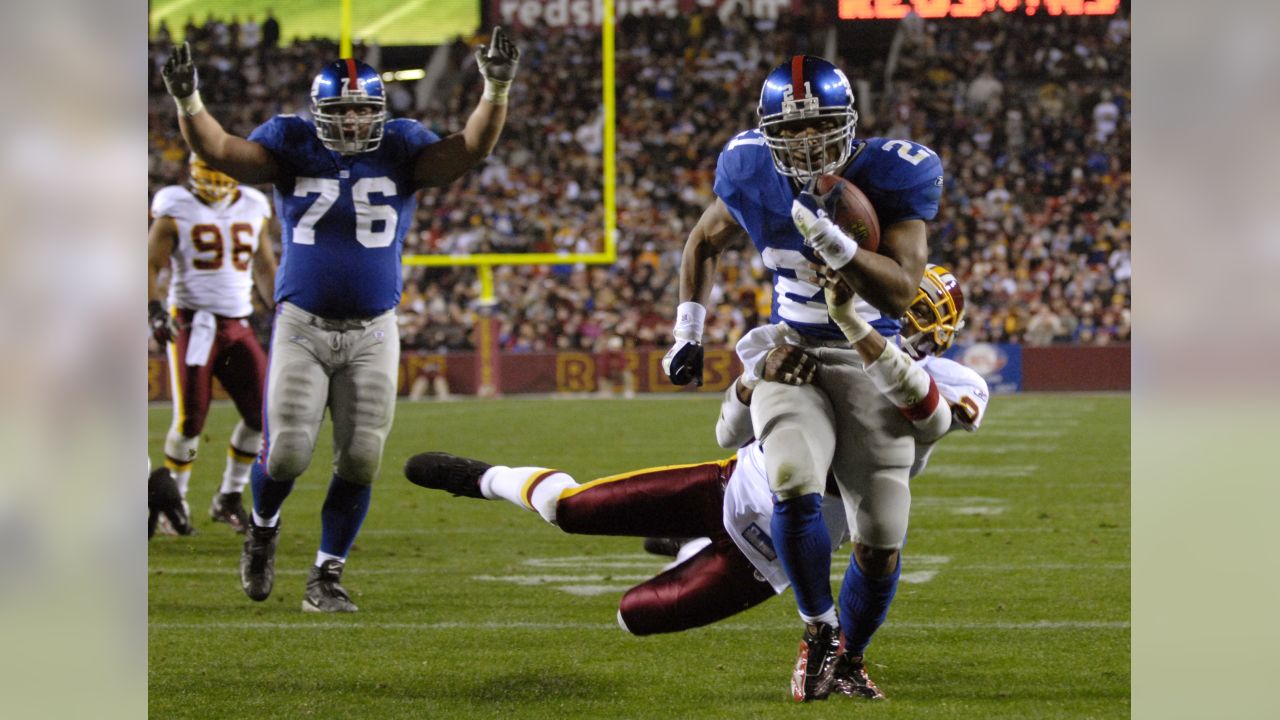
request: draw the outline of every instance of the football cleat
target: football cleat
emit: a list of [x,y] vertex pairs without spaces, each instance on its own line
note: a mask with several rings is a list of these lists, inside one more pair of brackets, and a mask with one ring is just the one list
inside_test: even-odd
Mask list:
[[870,700],[885,700],[885,695],[869,677],[866,670],[865,664],[861,658],[854,658],[841,654],[836,661],[834,670],[832,691],[851,698],[864,698]]
[[211,519],[215,522],[224,522],[228,524],[239,534],[244,534],[249,526],[249,515],[243,504],[241,491],[216,494],[212,500],[209,512]]
[[428,452],[413,456],[405,463],[404,474],[412,483],[423,487],[448,491],[456,496],[484,499],[480,489],[480,480],[483,475],[492,465],[481,461],[441,452]]
[[340,560],[325,560],[320,566],[312,566],[308,579],[302,606],[303,612],[355,612],[359,609],[351,600],[347,592],[340,583],[344,565]]
[[834,679],[834,672],[839,646],[838,631],[828,623],[807,623],[805,633],[799,645],[798,653],[791,680],[791,690],[793,699],[797,702],[826,699],[831,692]]
[[259,527],[250,519],[240,562],[240,572],[242,587],[248,597],[256,601],[263,601],[268,598],[273,588],[274,580],[274,557],[279,538],[280,524],[273,527]]

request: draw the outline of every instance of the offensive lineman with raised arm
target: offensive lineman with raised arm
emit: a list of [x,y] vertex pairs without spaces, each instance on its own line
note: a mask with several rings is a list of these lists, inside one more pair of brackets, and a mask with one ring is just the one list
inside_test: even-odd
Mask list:
[[227,133],[201,102],[196,70],[187,44],[175,48],[161,74],[177,104],[180,128],[190,147],[213,167],[247,183],[273,183],[283,245],[276,292],[278,307],[273,330],[265,405],[265,441],[252,471],[253,512],[240,563],[241,586],[252,600],[264,601],[272,591],[282,504],[310,462],[326,407],[333,421],[333,474],[321,514],[321,542],[307,582],[302,610],[316,612],[350,612],[358,610],[341,584],[344,562],[365,517],[393,416],[399,355],[399,336],[394,312],[402,290],[401,255],[404,236],[413,218],[418,189],[448,184],[479,164],[494,148],[506,119],[508,95],[518,64],[519,50],[500,28],[494,28],[491,44],[478,47],[475,60],[484,79],[484,94],[461,131],[440,138],[414,119],[388,119],[383,84],[374,68],[348,57],[326,65],[311,86],[311,119],[281,114],[260,125],[247,140]]
[[[858,295],[857,312],[882,335],[894,337],[924,275],[927,253],[925,222],[935,216],[942,189],[942,166],[934,151],[911,141],[881,138],[855,139],[856,114],[851,84],[840,69],[817,56],[797,55],[773,69],[764,80],[758,107],[759,126],[730,138],[718,158],[714,199],[690,233],[684,249],[674,345],[662,362],[673,384],[701,383],[702,359],[701,335],[719,253],[744,229],[775,278],[772,323],[785,323],[820,363],[813,385],[761,382],[750,407],[755,431],[763,445],[767,475],[777,500],[771,526],[774,544],[795,592],[798,609],[807,626],[794,669],[806,677],[796,700],[822,699],[831,690],[831,669],[840,651],[837,626],[866,626],[885,612],[896,590],[910,504],[909,477],[914,447],[910,425],[878,391],[829,313],[818,273],[822,265],[835,270]],[[825,216],[825,199],[813,195],[812,185],[822,174],[838,174],[858,186],[870,199],[883,228],[878,252],[859,251],[858,244]],[[854,554],[841,589],[857,600],[848,604],[858,617],[838,617],[829,582],[831,546],[821,513],[821,498],[829,470],[833,472],[852,515]]]

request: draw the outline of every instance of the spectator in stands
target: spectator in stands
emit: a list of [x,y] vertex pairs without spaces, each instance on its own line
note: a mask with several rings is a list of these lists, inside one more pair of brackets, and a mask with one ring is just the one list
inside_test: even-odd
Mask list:
[[[860,135],[910,136],[939,151],[947,171],[945,197],[931,237],[930,260],[950,267],[970,291],[966,341],[1024,341],[1043,304],[1057,317],[1061,331],[1046,319],[1050,342],[1128,342],[1131,296],[1129,31],[1127,17],[1089,17],[1051,23],[1014,14],[970,20],[921,20],[914,34],[904,30],[902,57],[891,73],[863,72],[871,93],[859,96]],[[808,22],[787,20],[760,34],[740,11],[723,21],[713,12],[686,18],[623,18],[616,51],[618,86],[618,263],[607,267],[497,267],[501,347],[602,349],[618,338],[626,349],[665,345],[665,319],[674,312],[675,275],[685,234],[711,199],[715,152],[726,140],[724,128],[748,125],[760,79],[750,71],[810,42]],[[500,252],[565,252],[603,248],[599,34],[593,30],[541,28],[525,56],[540,78],[537,90],[517,89],[506,141],[483,171],[421,199],[405,252],[439,253],[484,248]],[[245,133],[276,112],[306,112],[309,69],[336,51],[332,41],[305,41],[279,47],[279,24],[269,12],[255,53],[227,49],[202,83],[230,131]],[[471,269],[410,267],[405,270],[402,347],[445,351],[470,351],[479,283]],[[715,301],[740,306],[741,312],[721,314],[713,331],[717,342],[734,340],[768,314],[767,273],[750,252],[727,249]],[[180,179],[184,152],[164,101],[150,109],[150,190]],[[472,74],[452,73],[436,87],[425,111],[442,131],[461,126],[474,92],[463,84]],[[152,100],[165,100],[155,59],[163,60],[165,46],[152,39]],[[198,28],[191,19],[186,30],[193,42],[214,43],[217,22]],[[415,96],[413,83],[389,83],[392,108]],[[473,61],[464,42],[446,49],[453,67]],[[242,49],[253,35],[249,19],[239,28]],[[1029,342],[1045,338],[1038,325]]]

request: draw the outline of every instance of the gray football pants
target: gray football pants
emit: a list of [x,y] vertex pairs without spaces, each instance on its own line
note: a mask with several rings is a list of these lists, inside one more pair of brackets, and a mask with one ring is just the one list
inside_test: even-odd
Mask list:
[[842,494],[854,541],[872,548],[901,549],[906,534],[910,504],[909,473],[916,453],[911,425],[869,379],[855,350],[833,347],[807,347],[820,363],[812,385],[793,386],[775,382],[761,382],[755,389],[750,406],[755,434],[762,441],[767,472],[772,492],[783,500],[824,491],[830,469]]
[[333,421],[333,471],[349,483],[371,484],[377,475],[384,445],[393,420],[399,361],[399,336],[394,310],[365,320],[325,320],[287,302],[281,304],[272,336],[266,393],[267,473],[275,480],[288,481],[299,477],[309,466],[326,407]]

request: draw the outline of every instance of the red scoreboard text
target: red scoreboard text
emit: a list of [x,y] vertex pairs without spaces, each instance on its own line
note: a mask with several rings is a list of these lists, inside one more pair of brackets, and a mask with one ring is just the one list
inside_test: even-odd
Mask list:
[[839,0],[838,14],[841,19],[903,19],[912,9],[922,18],[963,17],[977,17],[999,10],[1010,13],[1022,11],[1027,15],[1043,13],[1053,16],[1106,15],[1116,14],[1121,0]]

